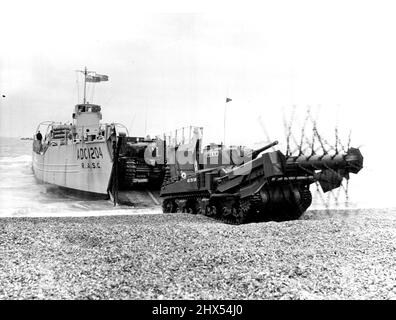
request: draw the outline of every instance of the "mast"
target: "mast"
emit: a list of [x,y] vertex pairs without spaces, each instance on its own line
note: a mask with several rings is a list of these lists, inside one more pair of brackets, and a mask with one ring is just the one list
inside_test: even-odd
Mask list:
[[81,72],[84,76],[84,83],[83,100],[83,104],[85,104],[87,103],[86,96],[87,86],[87,82],[93,82],[95,83],[104,81],[108,81],[108,77],[107,75],[99,74],[93,71],[89,71],[88,72],[87,67],[85,67],[84,70],[76,70],[77,72]]
[[83,74],[84,72],[84,87],[83,100],[83,104],[86,104],[86,84],[87,72],[88,74],[87,69],[87,67],[85,67]]

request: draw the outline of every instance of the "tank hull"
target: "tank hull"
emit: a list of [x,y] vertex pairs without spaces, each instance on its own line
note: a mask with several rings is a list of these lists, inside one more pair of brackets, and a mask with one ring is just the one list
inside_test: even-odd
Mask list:
[[83,142],[52,146],[48,146],[45,152],[40,153],[32,152],[32,165],[34,174],[37,179],[42,182],[74,190],[103,196],[108,194],[107,191],[112,169],[112,159],[110,151],[105,141],[98,142]]

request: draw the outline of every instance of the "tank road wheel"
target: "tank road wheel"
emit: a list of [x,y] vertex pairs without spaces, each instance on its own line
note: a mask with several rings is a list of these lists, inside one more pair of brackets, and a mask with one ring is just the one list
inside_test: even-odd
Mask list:
[[250,204],[249,200],[243,200],[235,204],[235,206],[233,206],[232,211],[233,217],[236,224],[242,224],[246,223],[248,218],[248,214],[250,210]]
[[179,213],[183,213],[187,212],[186,201],[185,199],[179,199],[175,201],[175,212]]
[[219,210],[217,201],[216,201],[213,199],[208,199],[210,200],[204,199],[203,198],[203,202],[205,202],[206,206],[205,205],[205,210],[202,210],[201,213],[202,213],[206,216],[213,218],[219,219],[221,215],[221,210]]
[[250,199],[245,199],[241,201],[237,199],[233,198],[234,199],[229,199],[220,205],[221,211],[221,220],[226,223],[233,224],[243,224],[247,222],[249,213],[251,208],[250,203]]
[[175,213],[177,209],[177,207],[176,202],[172,199],[164,199],[162,205],[163,213]]
[[222,198],[218,204],[218,208],[220,211],[220,217],[223,222],[230,224],[235,224],[235,213],[236,206],[235,208],[236,203],[236,199],[234,198],[229,197],[227,198]]
[[228,208],[227,206],[223,206],[221,209],[221,217],[222,221],[229,224],[233,224],[233,220],[232,208]]
[[208,203],[210,204],[206,206],[205,211],[203,211],[204,215],[212,218],[218,218],[218,211],[216,205],[212,204],[214,203]]
[[171,209],[170,200],[164,199],[162,203],[162,209],[163,213],[170,213],[171,211]]
[[201,209],[198,200],[194,199],[188,199],[186,203],[186,212],[192,214],[197,214],[201,213]]
[[180,206],[178,203],[176,206],[176,208],[175,212],[178,213],[184,213],[185,211],[185,210],[184,206]]
[[217,213],[216,207],[214,206],[209,205],[205,207],[204,215],[210,217],[215,217]]
[[205,206],[205,210],[203,212],[205,216],[211,217],[212,215],[212,207],[210,205],[206,205],[208,206]]
[[217,207],[216,205],[212,205],[211,208],[211,216],[213,217],[217,217],[219,216],[219,212]]

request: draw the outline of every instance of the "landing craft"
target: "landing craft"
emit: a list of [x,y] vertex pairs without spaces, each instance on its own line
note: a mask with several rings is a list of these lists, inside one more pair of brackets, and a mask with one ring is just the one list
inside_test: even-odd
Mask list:
[[72,117],[72,123],[67,124],[48,121],[40,123],[33,137],[32,165],[35,177],[40,181],[80,192],[105,198],[110,196],[115,202],[128,202],[129,196],[128,191],[141,188],[149,190],[158,190],[162,182],[165,167],[152,161],[147,163],[144,159],[144,153],[146,149],[156,145],[156,139],[140,137],[130,137],[120,130],[120,125],[113,123],[101,123],[102,115],[100,105],[86,102],[86,82],[108,81],[108,76],[102,75],[89,71],[85,68],[82,72],[84,76],[84,94],[83,103],[76,105]]

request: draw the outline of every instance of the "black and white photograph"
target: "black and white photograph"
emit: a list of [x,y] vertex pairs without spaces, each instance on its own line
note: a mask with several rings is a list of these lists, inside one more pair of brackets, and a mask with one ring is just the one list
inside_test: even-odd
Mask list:
[[242,317],[248,310],[243,301],[284,300],[396,300],[396,213],[394,149],[396,102],[396,5],[391,1],[122,1],[61,0],[5,1],[1,5],[0,36],[0,300],[151,300],[146,316],[203,316]]

